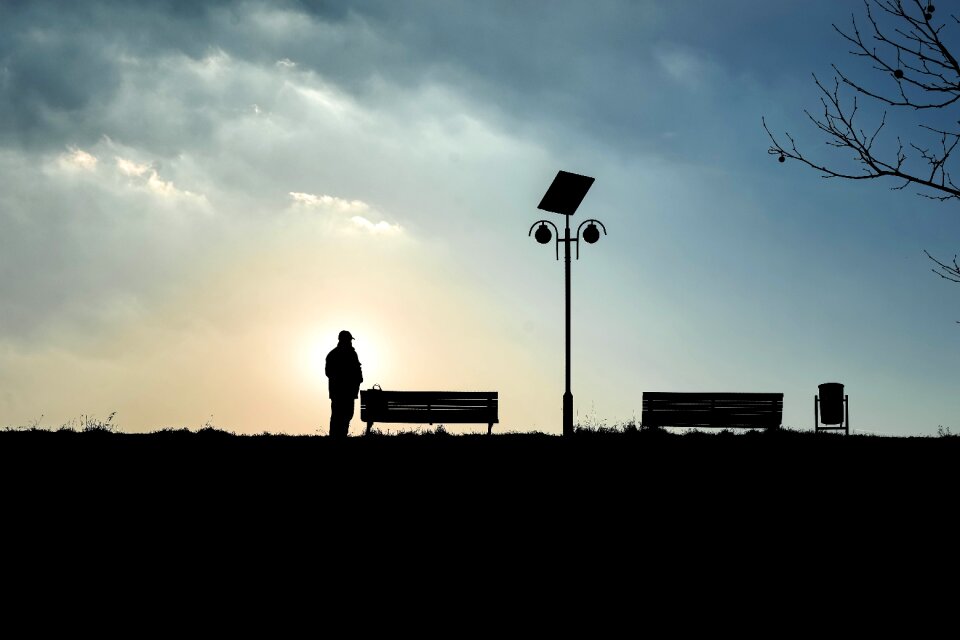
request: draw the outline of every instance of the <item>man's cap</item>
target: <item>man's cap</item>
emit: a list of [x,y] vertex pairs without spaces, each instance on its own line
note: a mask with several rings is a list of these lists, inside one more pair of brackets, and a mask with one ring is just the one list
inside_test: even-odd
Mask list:
[[338,335],[338,340],[341,341],[350,340],[354,340],[354,339],[350,332],[346,330],[342,330]]

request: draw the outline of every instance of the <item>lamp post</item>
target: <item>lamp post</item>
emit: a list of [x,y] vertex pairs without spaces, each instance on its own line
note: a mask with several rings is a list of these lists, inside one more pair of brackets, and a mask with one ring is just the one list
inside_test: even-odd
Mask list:
[[[565,391],[563,397],[563,436],[573,435],[573,398],[571,390],[571,275],[570,248],[571,243],[576,244],[576,259],[579,259],[579,240],[583,226],[588,225],[582,234],[583,240],[589,244],[595,243],[601,237],[597,225],[607,234],[606,228],[600,220],[589,219],[582,222],[576,229],[575,235],[571,237],[570,220],[593,183],[594,178],[560,170],[538,206],[539,209],[564,215],[565,221],[565,231],[562,239],[555,224],[548,220],[537,220],[530,228],[528,235],[533,234],[539,244],[548,244],[556,234],[555,254],[558,261],[560,243],[564,244],[565,284]],[[547,225],[553,228],[552,234]]]

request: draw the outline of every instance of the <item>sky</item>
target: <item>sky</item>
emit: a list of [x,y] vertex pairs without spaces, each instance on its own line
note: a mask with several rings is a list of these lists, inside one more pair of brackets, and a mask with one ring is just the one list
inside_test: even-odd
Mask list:
[[[960,426],[960,286],[934,276],[924,250],[945,259],[960,251],[960,213],[956,204],[930,201],[891,182],[823,180],[815,171],[770,157],[761,117],[777,132],[789,131],[812,156],[842,165],[850,160],[826,147],[803,113],[820,105],[812,76],[831,79],[830,62],[864,73],[832,27],[863,11],[859,2],[729,0],[549,2],[227,0],[158,2],[8,0],[0,3],[0,425],[56,427],[94,415],[130,432],[211,425],[241,433],[326,433],[330,413],[322,362],[342,328],[353,333],[367,388],[499,391],[501,430],[560,433],[564,377],[563,264],[526,234],[536,219],[562,217],[536,209],[558,169],[597,178],[573,220],[598,218],[609,231],[572,265],[572,376],[577,423],[612,426],[640,418],[643,391],[783,392],[785,426],[811,429],[818,383],[844,382],[855,432],[921,436]],[[864,122],[879,122],[880,110],[862,103]],[[917,122],[892,120],[912,136]],[[484,431],[485,425],[451,427],[451,431]]]

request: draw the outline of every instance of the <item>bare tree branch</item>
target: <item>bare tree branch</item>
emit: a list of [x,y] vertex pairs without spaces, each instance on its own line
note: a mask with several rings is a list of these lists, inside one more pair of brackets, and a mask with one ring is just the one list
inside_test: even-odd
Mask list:
[[[876,76],[869,85],[833,65],[834,77],[832,86],[823,84],[814,74],[814,82],[819,91],[822,111],[816,115],[804,111],[809,121],[824,135],[826,146],[840,151],[852,165],[842,168],[813,158],[798,148],[795,138],[789,133],[783,133],[784,143],[775,136],[763,117],[761,122],[771,142],[768,152],[782,162],[794,160],[819,172],[821,177],[854,180],[894,179],[893,190],[902,190],[909,186],[919,187],[919,196],[939,201],[960,200],[960,187],[953,181],[950,167],[960,140],[960,131],[921,122],[911,136],[896,135],[896,144],[878,142],[888,130],[888,113],[884,111],[877,126],[860,126],[858,96],[888,108],[916,114],[931,114],[938,111],[949,112],[960,107],[960,63],[951,50],[947,28],[960,25],[960,17],[953,14],[939,20],[932,0],[863,0],[866,20],[859,23],[855,15],[851,15],[850,27],[843,29],[834,24],[833,28],[850,47],[848,54],[869,64]],[[960,283],[960,266],[956,255],[950,263],[941,261],[924,251],[936,266],[932,271],[949,282]],[[852,98],[841,98],[841,86],[853,90]],[[951,119],[960,125],[957,116]]]
[[[862,32],[855,16],[851,16],[851,27],[845,30],[833,24],[834,30],[852,46],[851,55],[872,61],[874,69],[893,82],[889,90],[872,89],[843,72],[837,65],[832,65],[836,76],[830,89],[814,76],[814,81],[821,94],[822,116],[806,115],[816,128],[826,134],[826,145],[849,152],[861,171],[841,170],[813,160],[798,149],[792,136],[786,134],[789,145],[781,144],[763,120],[763,124],[772,144],[767,151],[781,160],[797,160],[820,172],[823,177],[859,180],[885,178],[893,178],[901,182],[892,189],[900,190],[909,185],[919,186],[924,197],[944,201],[960,198],[960,188],[953,182],[948,165],[960,139],[960,131],[951,131],[920,125],[918,135],[933,134],[937,136],[936,146],[909,141],[906,146],[899,140],[895,152],[881,153],[876,143],[887,122],[886,111],[877,127],[869,133],[856,122],[859,107],[856,96],[846,103],[840,99],[840,84],[852,88],[855,93],[891,107],[920,111],[960,106],[960,65],[943,39],[942,31],[946,23],[937,23],[924,0],[863,0],[870,34]],[[885,15],[899,26],[892,28],[882,25],[877,15]]]
[[931,270],[942,278],[955,282],[960,283],[960,264],[958,264],[958,257],[956,254],[954,257],[951,264],[944,263],[934,257],[925,250],[923,251],[932,261],[938,265],[937,268],[931,269]]
[[953,183],[945,166],[960,139],[960,134],[924,127],[941,136],[941,151],[935,153],[911,143],[911,147],[915,149],[931,168],[930,174],[911,173],[903,167],[908,159],[903,144],[898,142],[897,152],[893,156],[884,159],[874,153],[874,143],[887,122],[885,112],[880,123],[869,135],[854,124],[858,109],[856,97],[852,99],[850,108],[844,109],[839,96],[839,81],[835,79],[832,90],[826,87],[814,76],[815,84],[821,92],[822,117],[817,117],[805,110],[808,119],[827,136],[826,145],[850,150],[862,169],[861,174],[838,170],[813,161],[799,150],[794,139],[789,133],[785,134],[790,146],[785,146],[776,138],[762,117],[762,124],[772,143],[767,152],[780,158],[797,160],[821,172],[822,177],[858,180],[892,177],[904,180],[904,184],[894,188],[899,190],[908,184],[915,184],[941,192],[936,198],[949,199],[960,198],[960,190]]

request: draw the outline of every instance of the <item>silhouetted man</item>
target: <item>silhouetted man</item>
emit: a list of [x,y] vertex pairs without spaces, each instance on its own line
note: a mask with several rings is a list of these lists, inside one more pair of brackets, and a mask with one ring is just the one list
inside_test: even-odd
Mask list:
[[358,396],[360,386],[363,380],[361,366],[352,344],[353,338],[349,331],[344,330],[339,333],[337,346],[326,357],[325,372],[329,380],[329,394],[331,401],[330,437],[343,438],[347,436],[350,422],[354,414],[354,401]]

